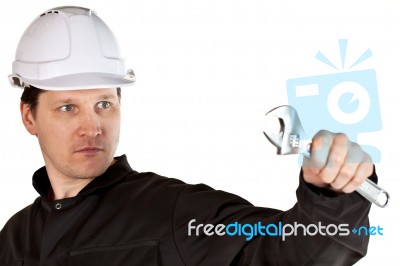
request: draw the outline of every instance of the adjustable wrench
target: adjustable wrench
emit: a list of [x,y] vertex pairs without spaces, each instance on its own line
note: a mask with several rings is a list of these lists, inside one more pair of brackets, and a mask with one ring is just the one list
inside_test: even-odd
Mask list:
[[[296,110],[292,107],[287,105],[283,105],[273,109],[266,114],[266,118],[269,120],[278,120],[280,128],[279,132],[272,132],[272,130],[264,131],[264,134],[267,138],[277,149],[277,154],[281,155],[294,154],[301,154],[309,158],[311,154],[311,140],[307,139],[307,137],[302,126]],[[356,192],[371,202],[382,208],[387,206],[390,198],[389,193],[370,180],[368,179],[362,183],[360,187],[356,189]]]

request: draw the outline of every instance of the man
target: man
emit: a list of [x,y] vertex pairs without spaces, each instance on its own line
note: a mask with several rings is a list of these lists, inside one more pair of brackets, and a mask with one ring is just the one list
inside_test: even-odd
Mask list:
[[[368,178],[376,182],[377,178],[369,156],[362,151],[358,145],[348,141],[345,135],[321,131],[314,137],[310,159],[305,159],[297,192],[298,202],[286,212],[268,208],[255,207],[245,200],[233,194],[215,190],[205,185],[189,185],[179,180],[163,177],[153,173],[139,173],[131,169],[125,155],[114,158],[120,134],[120,88],[134,83],[133,71],[126,72],[120,56],[117,43],[110,29],[92,10],[79,7],[60,7],[43,12],[26,30],[19,43],[10,80],[13,85],[24,88],[20,105],[22,121],[28,132],[37,137],[46,164],[33,174],[33,185],[40,195],[33,204],[20,211],[9,220],[0,233],[0,265],[352,265],[367,253],[368,236],[349,234],[351,227],[367,226],[370,203],[353,191]],[[286,229],[296,230],[290,234]]]

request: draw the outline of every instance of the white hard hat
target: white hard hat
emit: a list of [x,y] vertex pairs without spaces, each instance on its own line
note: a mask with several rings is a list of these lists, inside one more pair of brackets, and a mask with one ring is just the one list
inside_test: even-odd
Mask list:
[[71,6],[53,8],[43,13],[31,23],[22,36],[18,45],[15,58],[12,67],[12,73],[9,77],[10,83],[16,87],[23,87],[30,85],[47,90],[66,90],[100,88],[121,87],[133,84],[135,76],[132,70],[125,70],[124,61],[121,57],[117,41],[109,27],[100,19],[94,11],[86,8]]

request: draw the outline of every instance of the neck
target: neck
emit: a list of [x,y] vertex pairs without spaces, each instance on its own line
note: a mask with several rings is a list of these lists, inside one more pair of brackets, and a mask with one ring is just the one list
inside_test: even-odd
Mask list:
[[73,179],[74,180],[52,179],[50,177],[50,181],[52,189],[52,190],[49,196],[49,199],[53,200],[57,200],[74,197],[88,184],[95,178]]
[[[69,170],[72,168],[64,168],[70,171],[61,171],[57,168],[49,161],[46,162],[46,169],[49,180],[51,185],[52,191],[49,196],[49,199],[54,200],[58,200],[77,196],[79,192],[98,176],[104,173],[107,169],[111,165],[115,163],[115,158],[109,163],[104,165],[100,168],[93,168],[96,170],[91,169],[92,171],[75,171]],[[80,173],[80,175],[77,174]]]

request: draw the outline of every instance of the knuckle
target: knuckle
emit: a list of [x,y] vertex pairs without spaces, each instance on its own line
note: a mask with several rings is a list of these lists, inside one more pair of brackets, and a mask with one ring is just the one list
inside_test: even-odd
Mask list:
[[316,142],[320,145],[324,145],[328,144],[332,142],[332,137],[330,132],[325,130],[319,130],[315,135],[313,138],[313,145],[315,141]]
[[358,143],[350,143],[349,148],[349,154],[353,154],[359,157],[363,157],[364,152],[361,147]]
[[329,185],[334,189],[340,189],[342,187],[340,183],[338,182],[333,182]]
[[322,182],[326,184],[330,184],[334,179],[331,175],[327,174],[320,174],[319,177]]
[[360,176],[355,176],[354,178],[353,176],[352,183],[353,184],[358,187],[359,186],[364,182],[364,178]]
[[353,171],[349,168],[343,167],[340,172],[340,177],[341,175],[344,179],[349,180],[351,177],[352,179],[353,173]]
[[352,141],[350,146],[353,150],[362,151],[362,150],[361,146],[357,143],[353,142]]
[[330,134],[330,132],[326,130],[322,130],[324,129],[320,130],[316,133],[316,136],[324,136]]
[[323,145],[323,137],[317,134],[317,135],[314,136],[312,142],[312,148],[315,149],[320,149]]
[[364,181],[370,176],[371,176],[374,170],[374,167],[372,163],[363,163],[358,172],[358,174],[363,181]]
[[320,158],[314,158],[313,165],[314,167],[319,169],[323,169],[323,168],[325,164],[325,162]]
[[367,153],[364,152],[364,155],[363,162],[370,164],[372,164],[373,161],[371,156]]
[[344,161],[344,157],[340,154],[336,152],[333,151],[331,155],[331,161],[334,166],[338,166],[342,165]]
[[346,193],[350,193],[354,191],[356,189],[352,186],[348,186],[350,185],[346,186],[342,189],[342,192]]
[[347,141],[348,139],[347,135],[345,133],[339,132],[340,133],[336,133],[335,136],[337,138],[344,141]]
[[303,177],[305,181],[310,183],[314,181],[315,179],[316,181],[316,178],[314,174],[310,171],[308,171],[304,170],[303,175]]

